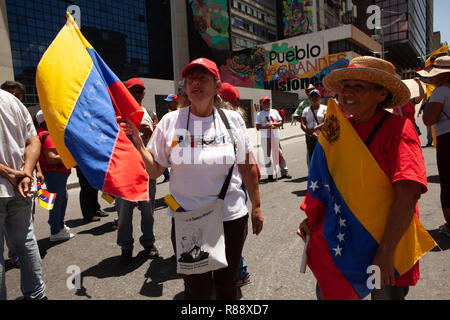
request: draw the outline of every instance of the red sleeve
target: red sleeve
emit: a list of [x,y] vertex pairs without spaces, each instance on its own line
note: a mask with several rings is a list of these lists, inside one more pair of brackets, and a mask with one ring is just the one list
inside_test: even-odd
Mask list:
[[46,150],[52,149],[56,149],[56,147],[54,145],[50,135],[47,135],[46,140],[45,138],[43,149]]
[[417,182],[422,185],[422,193],[427,192],[427,183],[425,163],[419,138],[413,124],[409,121],[394,121],[394,135],[391,140],[389,153],[390,171],[389,175],[392,183],[402,180],[409,180]]

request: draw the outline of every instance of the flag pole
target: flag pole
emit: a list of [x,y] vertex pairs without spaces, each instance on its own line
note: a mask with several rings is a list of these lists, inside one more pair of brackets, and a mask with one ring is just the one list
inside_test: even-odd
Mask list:
[[300,273],[304,273],[303,274],[306,272],[307,258],[306,250],[310,239],[310,235],[307,235],[306,237],[306,241],[304,247],[302,255],[301,265],[300,268]]

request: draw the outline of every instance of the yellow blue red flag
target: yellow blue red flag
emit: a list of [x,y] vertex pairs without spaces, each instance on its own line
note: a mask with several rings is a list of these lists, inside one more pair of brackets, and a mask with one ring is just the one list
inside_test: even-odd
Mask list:
[[65,166],[69,168],[78,165],[89,182],[93,187],[106,193],[132,201],[148,200],[148,178],[142,158],[116,121],[116,116],[131,120],[139,128],[144,112],[119,79],[110,69],[84,37],[70,14],[67,12],[67,22],[44,54],[37,68],[36,82],[41,108],[54,144]]
[[448,54],[448,49],[449,49],[448,45],[447,45],[440,48],[431,54],[431,56],[426,60],[424,64],[421,65],[417,71],[425,70],[431,67],[434,63],[434,62],[437,58]]
[[45,209],[51,211],[53,208],[56,197],[57,193],[51,193],[41,187],[43,186],[39,183],[38,182],[37,189],[37,195],[38,203]]
[[[315,225],[307,248],[308,264],[319,284],[324,299],[362,299],[372,291],[366,282],[372,274],[367,274],[367,269],[372,263],[383,235],[385,227],[395,195],[393,185],[342,112],[333,100],[329,99],[327,114],[311,162],[308,177],[308,188],[306,196],[301,206],[308,216],[308,224]],[[423,227],[415,215],[409,227],[397,245],[394,256],[394,265],[397,275],[401,275],[410,270],[419,259],[436,245],[433,239]]]

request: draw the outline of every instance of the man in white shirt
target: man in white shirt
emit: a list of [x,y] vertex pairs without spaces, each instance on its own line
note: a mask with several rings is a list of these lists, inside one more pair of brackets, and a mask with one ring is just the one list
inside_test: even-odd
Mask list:
[[45,285],[42,279],[42,263],[36,239],[34,233],[31,204],[32,200],[31,186],[33,179],[33,173],[40,154],[40,141],[36,133],[31,116],[25,106],[15,97],[4,90],[0,90],[0,139],[2,143],[0,147],[0,300],[6,300],[5,265],[3,256],[4,244],[4,232],[6,231],[12,245],[16,249],[20,264],[21,280],[21,289],[25,299],[34,300],[46,299],[45,292]]
[[[277,110],[271,108],[271,102],[270,98],[265,96],[260,99],[260,103],[262,110],[256,115],[256,129],[261,132],[261,144],[263,149],[265,164],[268,176],[268,181],[274,181],[273,174],[276,169],[276,163],[272,164],[272,152],[275,159],[278,163],[278,155],[280,159],[281,178],[285,178],[289,179],[293,177],[289,175],[286,162],[283,156],[278,134],[278,128],[282,126],[282,119]],[[277,141],[272,141],[273,138]],[[279,149],[277,150],[271,150],[273,149]]]

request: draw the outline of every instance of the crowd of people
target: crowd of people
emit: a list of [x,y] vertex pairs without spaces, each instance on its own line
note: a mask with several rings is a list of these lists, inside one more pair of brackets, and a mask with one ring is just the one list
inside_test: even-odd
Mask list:
[[[175,260],[180,264],[187,253],[194,264],[209,256],[215,258],[214,251],[208,252],[192,239],[192,247],[185,250],[186,240],[176,227],[181,208],[182,214],[206,210],[218,216],[226,265],[220,268],[212,266],[204,272],[183,274],[185,299],[209,299],[214,289],[216,299],[238,299],[238,286],[250,283],[250,276],[242,252],[247,238],[248,220],[251,220],[252,234],[259,235],[263,228],[259,183],[261,175],[246,128],[246,114],[239,104],[239,91],[230,84],[221,82],[219,70],[214,62],[205,58],[199,58],[189,63],[182,71],[182,79],[176,93],[166,96],[168,111],[160,120],[152,110],[146,110],[139,129],[126,119],[117,119],[121,128],[128,135],[144,161],[149,178],[149,201],[132,202],[116,197],[117,221],[117,243],[121,250],[121,260],[125,266],[132,262],[134,245],[132,216],[135,206],[141,213],[141,236],[138,240],[151,260],[159,256],[153,229],[157,178],[164,174],[164,182],[168,181],[170,195],[177,206],[167,208],[172,221],[171,236]],[[383,289],[372,291],[372,299],[405,299],[409,286],[417,284],[419,268],[418,263],[406,274],[396,275],[393,268],[393,252],[414,214],[418,215],[417,201],[427,190],[426,172],[417,130],[408,110],[425,99],[425,92],[411,99],[409,90],[396,75],[395,66],[384,60],[372,57],[360,57],[352,60],[348,68],[335,70],[323,79],[324,87],[336,94],[337,102],[356,132],[392,183],[395,193],[395,199],[379,249],[372,262],[381,267]],[[70,240],[74,235],[64,221],[67,204],[67,179],[71,171],[64,166],[48,132],[42,112],[37,112],[35,126],[32,117],[22,103],[24,88],[20,83],[9,81],[2,85],[0,92],[0,122],[2,141],[0,154],[0,299],[6,299],[4,241],[8,247],[10,261],[18,264],[21,271],[21,289],[25,299],[46,299],[45,285],[42,279],[42,263],[33,229],[33,182],[45,183],[48,191],[58,195],[49,215],[50,241]],[[441,203],[445,222],[438,230],[450,237],[450,178],[448,165],[450,161],[450,58],[446,56],[437,59],[432,68],[419,74],[437,87],[423,108],[423,121],[428,126],[435,125],[437,140],[437,162],[441,186]],[[280,166],[281,178],[290,179],[278,132],[286,117],[271,107],[270,97],[260,97],[261,110],[256,116],[255,126],[260,133],[264,166],[270,182]],[[305,91],[308,98],[300,103],[293,116],[305,134],[308,168],[314,160],[313,154],[327,113],[327,106],[322,103],[321,92],[311,84]],[[78,166],[76,170],[80,185],[79,203],[84,221],[89,223],[107,216],[98,203],[98,190],[92,188]],[[312,221],[308,218],[301,222],[297,233],[304,240],[320,231],[322,216]],[[142,107],[146,86],[140,79],[131,78],[124,85]],[[301,206],[308,216],[317,206],[307,195]],[[319,285],[316,297],[323,299]],[[394,114],[385,110],[395,108]]]

